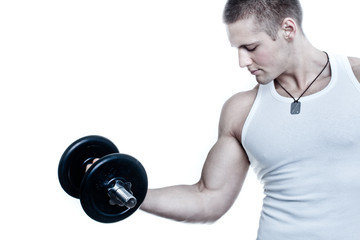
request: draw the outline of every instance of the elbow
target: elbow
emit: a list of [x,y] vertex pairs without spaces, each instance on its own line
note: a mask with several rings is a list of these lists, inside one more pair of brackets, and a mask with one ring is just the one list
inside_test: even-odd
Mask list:
[[196,211],[197,214],[190,217],[189,218],[187,222],[197,223],[206,224],[213,224],[215,223],[223,217],[226,213],[228,209],[229,208],[223,208],[219,206],[215,206],[212,204],[203,204],[200,211]]
[[215,215],[209,218],[205,221],[202,223],[207,224],[213,224],[215,223],[222,218],[223,215]]
[[201,224],[214,224],[224,216],[227,210],[224,209],[217,205],[217,206],[205,201],[202,204],[198,205],[194,208],[188,211],[189,215],[188,215],[183,219],[179,219],[180,222],[190,223]]
[[220,218],[221,220],[222,215],[205,216],[201,215],[203,216],[195,217],[193,216],[187,219],[183,219],[178,221],[181,222],[186,223],[203,224],[212,224],[216,223]]
[[228,199],[224,199],[222,194],[219,195],[219,191],[213,191],[208,189],[203,185],[198,183],[197,187],[199,195],[198,196],[198,204],[196,205],[196,209],[193,209],[193,215],[189,216],[188,221],[184,222],[189,222],[207,224],[214,224],[223,217],[232,206],[233,201],[228,201]]
[[209,207],[208,211],[209,211],[205,220],[203,223],[208,224],[213,224],[215,223],[223,217],[227,211],[226,210],[220,211],[222,210],[216,209],[216,210],[211,207]]

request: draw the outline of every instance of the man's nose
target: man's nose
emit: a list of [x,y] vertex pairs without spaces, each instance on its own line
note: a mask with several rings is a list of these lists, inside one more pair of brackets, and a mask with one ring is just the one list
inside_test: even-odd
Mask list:
[[247,67],[253,63],[251,58],[250,57],[248,52],[244,49],[239,49],[238,51],[239,65],[242,69],[243,68]]

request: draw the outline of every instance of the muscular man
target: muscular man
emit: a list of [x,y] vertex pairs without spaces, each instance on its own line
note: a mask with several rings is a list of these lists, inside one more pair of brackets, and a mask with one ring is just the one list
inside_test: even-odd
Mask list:
[[302,29],[302,10],[298,0],[228,0],[224,12],[224,19],[231,45],[237,49],[240,67],[248,69],[259,84],[252,90],[235,94],[224,104],[220,119],[218,140],[209,153],[205,162],[200,180],[195,185],[181,185],[149,190],[146,198],[142,206],[143,210],[160,216],[180,221],[193,222],[210,222],[215,221],[225,214],[233,204],[241,189],[250,164],[264,185],[265,196],[258,233],[258,239],[272,240],[291,239],[358,239],[360,234],[360,59],[334,55],[315,48],[307,39]]

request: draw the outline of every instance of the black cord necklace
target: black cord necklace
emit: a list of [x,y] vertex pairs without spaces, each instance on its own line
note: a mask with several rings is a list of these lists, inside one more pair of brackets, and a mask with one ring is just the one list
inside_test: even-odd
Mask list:
[[293,98],[294,102],[291,105],[290,113],[294,115],[295,114],[299,114],[301,109],[301,102],[299,101],[300,99],[312,85],[319,77],[324,71],[329,63],[329,57],[327,53],[325,52],[323,53],[325,53],[327,57],[327,61],[324,67],[321,71],[317,76],[310,84],[300,96],[300,97],[297,98],[299,99],[295,99],[280,83],[275,79],[276,81],[279,85],[289,96]]

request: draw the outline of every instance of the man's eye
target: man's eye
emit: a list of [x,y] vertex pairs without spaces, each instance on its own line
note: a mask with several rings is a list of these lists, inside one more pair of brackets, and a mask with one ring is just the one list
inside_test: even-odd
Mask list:
[[257,46],[253,47],[247,47],[246,50],[250,52],[252,52],[256,50]]

